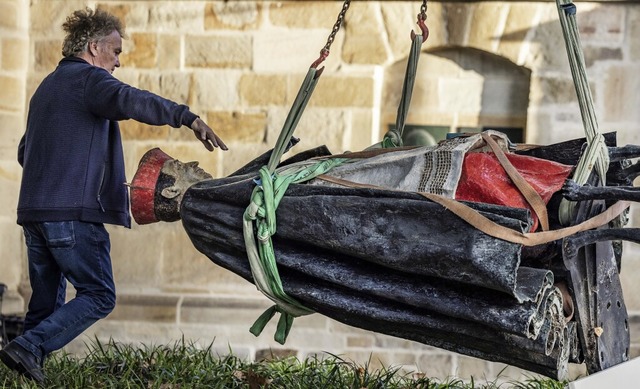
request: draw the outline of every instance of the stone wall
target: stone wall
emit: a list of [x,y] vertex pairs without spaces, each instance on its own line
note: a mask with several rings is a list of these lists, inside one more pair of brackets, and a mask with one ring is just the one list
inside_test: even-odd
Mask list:
[[[308,67],[318,57],[340,8],[340,2],[285,1],[281,2],[163,1],[1,0],[0,41],[0,201],[6,205],[0,211],[0,281],[9,285],[10,293],[3,310],[20,312],[29,294],[21,229],[14,222],[21,170],[15,159],[17,144],[24,128],[27,101],[42,78],[54,69],[60,57],[62,34],[60,26],[69,13],[86,5],[104,7],[124,20],[128,35],[121,58],[122,67],[113,74],[121,80],[186,104],[209,122],[230,147],[230,151],[208,153],[186,128],[153,127],[130,121],[121,123],[128,174],[131,178],[142,154],[154,146],[183,161],[198,160],[203,168],[218,177],[226,175],[273,146]],[[269,303],[254,286],[214,264],[194,249],[178,222],[125,228],[109,228],[119,304],[113,313],[67,347],[78,352],[92,336],[129,342],[168,343],[184,337],[225,354],[229,350],[253,360],[272,353],[303,357],[326,351],[375,367],[394,365],[444,378],[449,375],[493,379],[500,371],[503,376],[517,378],[523,372],[412,342],[355,329],[318,315],[297,319],[285,347],[272,340],[273,323],[256,339],[247,330]],[[409,31],[414,28],[420,2],[354,1],[331,49],[322,77],[295,133],[301,140],[294,152],[325,143],[332,151],[359,150],[381,139],[396,103],[384,89],[394,87],[384,78],[395,65],[405,60],[410,46]],[[531,72],[526,117],[526,142],[546,144],[583,136],[582,125],[554,2],[429,2],[428,23],[431,34],[423,49],[428,53],[455,48],[480,50]],[[640,61],[640,7],[629,3],[579,3],[579,26],[601,130],[619,130],[619,144],[640,144],[640,104],[638,68]],[[639,248],[627,244],[622,277],[627,306],[631,315],[632,357],[640,352],[640,288],[635,281],[640,274]],[[447,101],[447,89],[424,88],[437,101]],[[448,71],[435,61],[428,69],[436,75]],[[640,216],[634,207],[632,223]]]

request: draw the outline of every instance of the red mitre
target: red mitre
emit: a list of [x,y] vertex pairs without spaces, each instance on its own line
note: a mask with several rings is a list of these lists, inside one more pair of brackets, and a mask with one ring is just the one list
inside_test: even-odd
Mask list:
[[131,212],[136,222],[141,225],[158,222],[154,209],[154,198],[157,181],[160,175],[161,169],[166,161],[173,159],[159,148],[155,148],[146,152],[141,159],[137,170],[134,176],[130,186]]

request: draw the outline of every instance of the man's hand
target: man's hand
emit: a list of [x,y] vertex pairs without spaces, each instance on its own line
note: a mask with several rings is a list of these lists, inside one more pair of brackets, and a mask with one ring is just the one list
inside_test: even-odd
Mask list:
[[204,121],[197,117],[192,124],[191,128],[194,132],[195,136],[200,140],[209,151],[213,151],[217,146],[223,150],[228,150],[228,148],[222,140],[213,131]]

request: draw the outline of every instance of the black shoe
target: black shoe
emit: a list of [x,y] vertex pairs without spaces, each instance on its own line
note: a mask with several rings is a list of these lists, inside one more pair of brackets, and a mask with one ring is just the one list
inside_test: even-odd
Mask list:
[[4,348],[0,350],[0,360],[8,367],[41,384],[44,382],[45,378],[44,374],[36,357],[30,352],[15,342],[11,342],[4,347]]

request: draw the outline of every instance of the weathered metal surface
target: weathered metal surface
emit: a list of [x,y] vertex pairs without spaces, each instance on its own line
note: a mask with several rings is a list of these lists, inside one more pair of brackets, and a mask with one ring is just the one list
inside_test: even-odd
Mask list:
[[[443,207],[415,193],[390,190],[292,184],[277,208],[277,234],[272,237],[279,271],[285,292],[316,312],[353,326],[408,339],[488,360],[503,362],[559,379],[566,378],[568,362],[586,362],[589,373],[605,369],[627,359],[629,343],[627,316],[618,275],[621,252],[613,240],[640,241],[637,230],[605,227],[534,247],[526,247],[493,238],[475,229]],[[253,189],[255,172],[271,154],[266,153],[226,178],[204,181],[191,186],[185,195],[180,210],[183,224],[195,247],[217,264],[253,282],[242,231],[242,219]],[[497,224],[523,232],[530,231],[532,223],[529,210],[479,203],[467,204]],[[574,166],[582,151],[583,138],[554,145],[530,148],[517,152]],[[629,182],[624,172],[637,173],[623,164],[625,158],[639,149],[609,149],[613,156],[609,174],[614,179],[613,186]],[[576,223],[601,211],[610,200],[589,200],[580,202]],[[555,193],[548,205],[551,229],[559,228],[557,208],[562,193]],[[556,282],[565,282],[569,288],[569,296],[575,314],[563,313],[563,295]],[[318,148],[295,156],[283,164],[329,154],[327,148]],[[615,146],[615,132],[604,135],[608,146]]]
[[[574,237],[566,238],[563,243],[563,261],[569,274],[570,284],[577,314],[578,336],[588,372],[594,373],[628,360],[629,356],[630,338],[628,323],[628,316],[625,305],[612,243],[610,241],[592,242],[603,237],[610,237],[606,227],[595,231],[590,231]],[[590,201],[580,203],[578,217],[579,221],[599,212],[604,208],[604,201]]]
[[[560,293],[553,285],[553,276],[549,270],[519,267],[521,246],[490,237],[474,229],[441,206],[412,193],[367,189],[352,189],[299,185],[292,185],[277,209],[277,234],[273,237],[280,274],[285,291],[313,310],[344,323],[386,334],[398,336],[489,360],[499,361],[558,378],[565,378],[569,357],[576,341],[575,332],[565,325]],[[246,256],[242,234],[242,217],[254,184],[250,179],[229,184],[229,179],[206,181],[193,185],[185,195],[181,209],[183,224],[195,247],[216,263],[252,282],[251,272]],[[470,204],[495,222],[523,232],[530,226],[529,211],[483,204]]]

